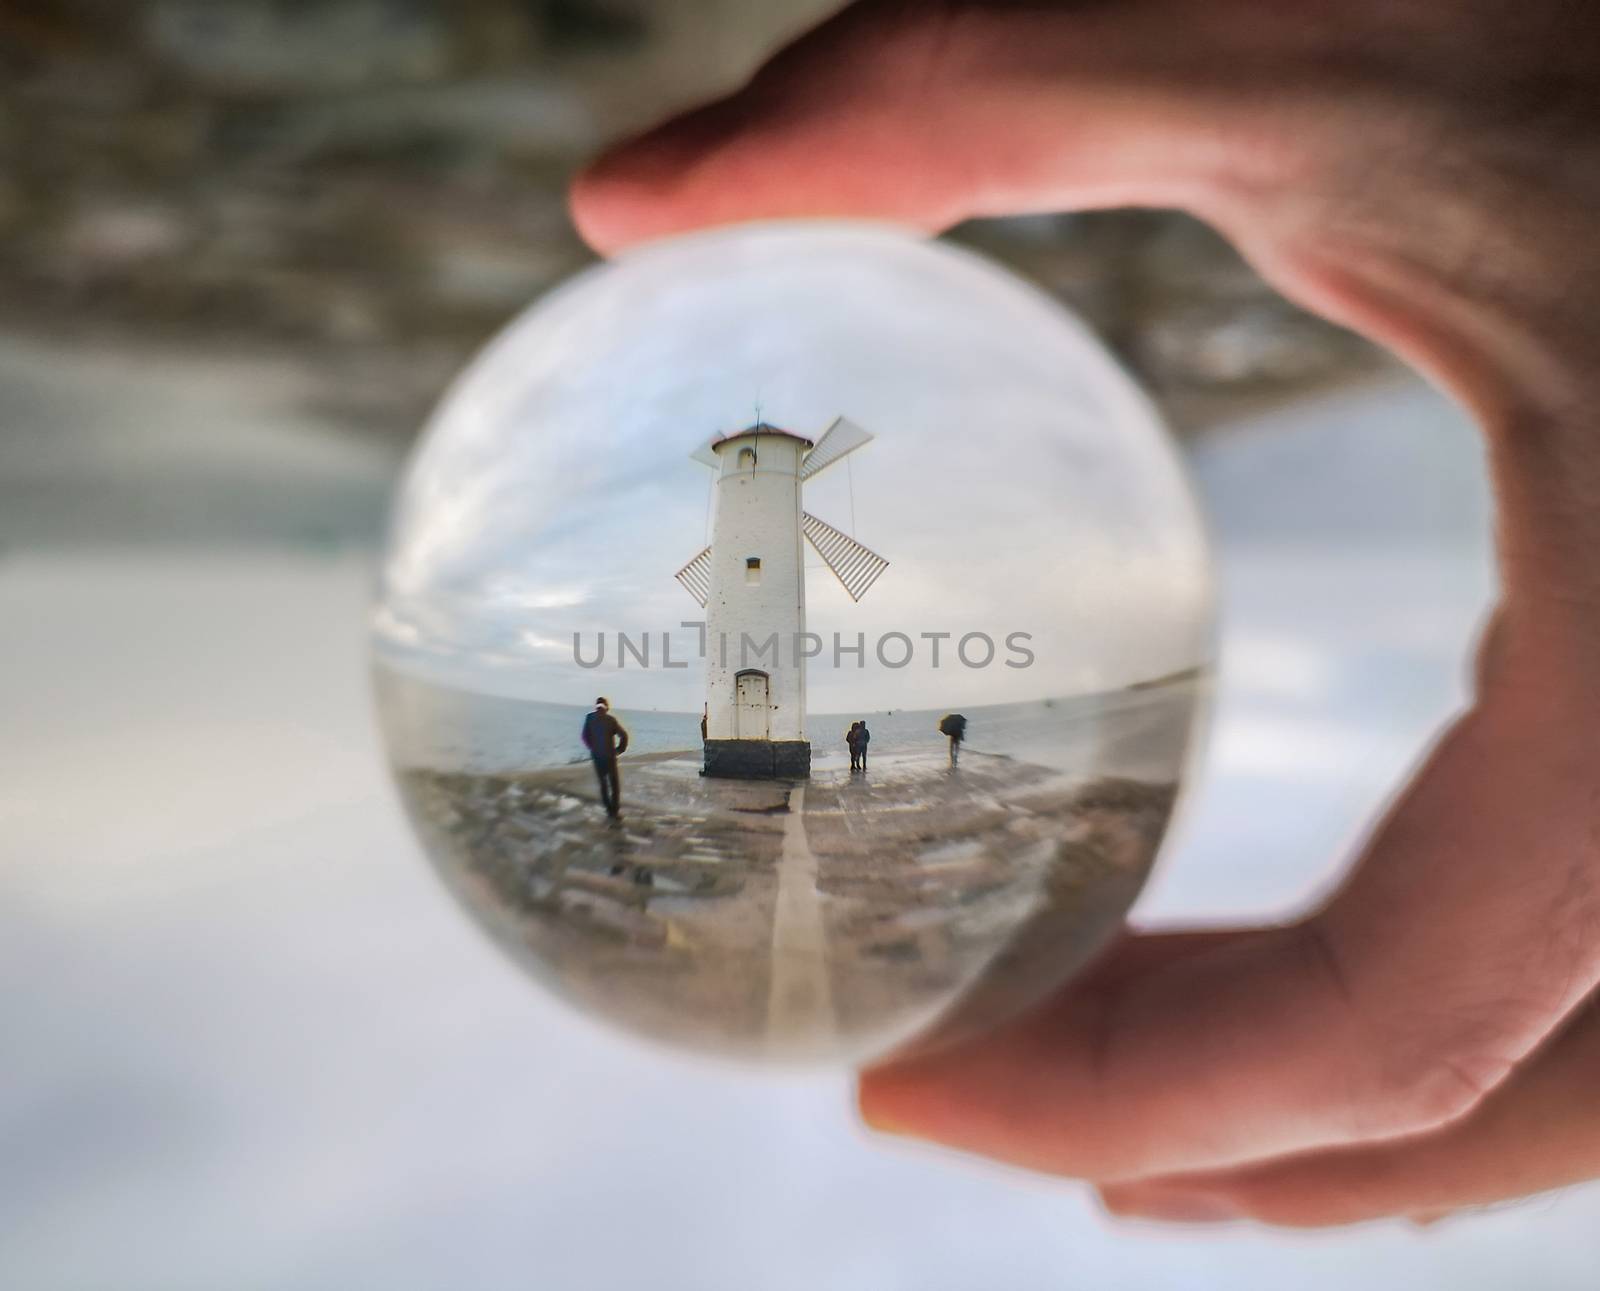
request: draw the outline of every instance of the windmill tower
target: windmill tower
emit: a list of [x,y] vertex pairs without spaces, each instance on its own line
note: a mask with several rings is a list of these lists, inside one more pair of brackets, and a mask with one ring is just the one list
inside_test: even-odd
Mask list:
[[675,575],[706,612],[706,734],[703,773],[716,776],[802,778],[810,774],[810,745],[805,734],[805,662],[819,647],[805,638],[804,539],[810,542],[853,599],[859,601],[889,562],[802,509],[803,484],[871,440],[871,435],[840,416],[816,441],[760,422],[744,430],[712,438],[691,456],[716,472],[712,542]]

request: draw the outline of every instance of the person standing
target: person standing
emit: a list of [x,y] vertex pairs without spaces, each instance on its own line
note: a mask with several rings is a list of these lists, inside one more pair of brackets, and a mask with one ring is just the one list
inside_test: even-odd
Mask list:
[[627,749],[629,740],[628,732],[610,712],[608,700],[602,696],[595,701],[595,707],[585,718],[582,729],[582,740],[592,758],[599,785],[601,801],[608,817],[617,818],[620,812],[620,782],[617,758]]
[[859,768],[864,772],[867,768],[867,753],[871,735],[866,723],[863,719],[857,723],[857,742],[859,762]]
[[860,769],[860,731],[861,723],[857,721],[852,723],[846,734],[845,739],[850,755],[850,770],[854,772]]

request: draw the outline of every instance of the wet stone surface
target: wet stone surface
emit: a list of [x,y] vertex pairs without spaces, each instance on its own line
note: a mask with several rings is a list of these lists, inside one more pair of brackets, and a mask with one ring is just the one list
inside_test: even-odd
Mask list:
[[1147,873],[1172,804],[1172,786],[1115,778],[1086,780],[1005,757],[969,751],[957,770],[933,754],[878,758],[864,775],[829,767],[802,784],[703,779],[690,752],[622,759],[623,818],[606,820],[587,764],[510,777],[405,770],[399,780],[410,809],[452,891],[512,955],[573,1002],[651,1036],[751,1056],[804,1059],[873,1052],[906,1040],[942,1040],[996,1020],[1059,981],[1101,944]]

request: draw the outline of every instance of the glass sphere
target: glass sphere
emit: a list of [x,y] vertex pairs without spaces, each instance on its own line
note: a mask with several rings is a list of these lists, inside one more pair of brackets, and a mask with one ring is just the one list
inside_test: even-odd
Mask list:
[[879,226],[811,222],[745,226],[659,242],[582,273],[521,315],[454,384],[421,439],[399,491],[374,622],[375,690],[394,773],[412,821],[450,891],[505,949],[563,997],[637,1032],[680,1044],[776,1060],[851,1061],[945,1042],[993,1024],[1056,988],[1113,935],[1145,879],[1169,820],[1208,680],[1213,600],[1203,529],[1177,456],[1152,407],[1081,323],[1047,296],[974,254]]

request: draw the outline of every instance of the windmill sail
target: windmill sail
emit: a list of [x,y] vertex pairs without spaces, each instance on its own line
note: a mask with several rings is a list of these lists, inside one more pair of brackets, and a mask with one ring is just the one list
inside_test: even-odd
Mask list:
[[803,513],[802,526],[804,533],[855,602],[859,600],[889,565],[887,560],[810,513]]
[[802,481],[810,479],[848,454],[872,440],[872,435],[841,415],[833,421],[807,455],[798,474]]
[[708,602],[711,564],[710,560],[711,548],[708,546],[676,573],[675,577],[694,598],[701,607],[705,608]]
[[690,455],[691,460],[695,461],[714,470],[718,469],[720,464],[714,448],[715,443],[723,436],[719,434],[713,434],[694,451]]

